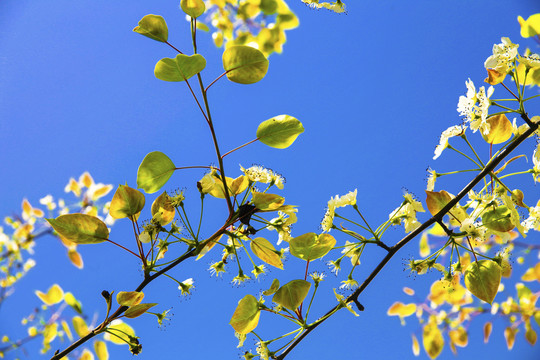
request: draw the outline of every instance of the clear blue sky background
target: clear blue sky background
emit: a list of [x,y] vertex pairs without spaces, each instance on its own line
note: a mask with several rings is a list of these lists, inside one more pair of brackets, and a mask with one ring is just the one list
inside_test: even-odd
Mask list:
[[[378,224],[402,201],[402,187],[424,199],[426,167],[453,171],[458,163],[447,153],[436,162],[431,159],[441,131],[461,121],[456,111],[458,97],[466,92],[465,81],[469,77],[479,86],[485,77],[484,62],[503,35],[532,48],[535,43],[521,39],[516,18],[540,12],[537,0],[348,1],[348,16],[311,10],[298,0],[290,0],[290,6],[300,19],[301,27],[289,32],[284,54],[271,56],[269,73],[261,83],[245,87],[222,79],[209,93],[221,147],[226,150],[253,139],[258,123],[280,113],[291,114],[302,121],[307,131],[287,150],[275,150],[258,143],[227,157],[228,175],[238,176],[237,165],[262,164],[284,174],[288,181],[283,193],[288,203],[300,205],[300,220],[293,233],[316,231],[329,197],[358,188],[358,203],[371,222]],[[169,24],[169,42],[190,52],[189,27],[175,1],[45,1],[1,0],[0,9],[0,214],[18,213],[23,196],[35,204],[48,193],[61,197],[67,180],[89,170],[97,182],[135,185],[136,171],[144,155],[157,149],[169,155],[178,166],[205,165],[216,162],[208,132],[184,84],[159,82],[152,73],[158,59],[175,55],[168,47],[131,32],[141,17],[150,13],[163,15]],[[236,289],[229,282],[235,274],[216,280],[205,270],[218,253],[172,272],[178,279],[195,278],[197,291],[188,299],[181,298],[173,282],[161,280],[146,288],[148,302],[159,302],[161,310],[172,307],[174,316],[166,328],[159,329],[154,319],[141,318],[132,322],[144,345],[140,359],[235,359],[240,352],[228,322],[239,298],[266,288],[273,277],[279,275],[276,269],[263,280]],[[417,255],[417,245],[409,245],[391,262],[360,299],[367,309],[356,319],[344,310],[318,329],[291,354],[291,359],[412,359],[410,333],[422,334],[415,320],[401,328],[398,319],[386,317],[386,310],[395,300],[408,301],[401,291],[403,286],[415,287],[422,298],[437,273],[413,279],[404,271],[403,260]],[[83,301],[86,312],[104,315],[101,290],[131,290],[142,280],[136,262],[116,248],[105,244],[80,248],[85,260],[84,271],[70,266],[62,246],[53,238],[42,238],[36,248],[37,267],[20,283],[15,294],[0,309],[0,332],[23,335],[20,319],[40,302],[33,294],[34,288],[44,290],[56,281]],[[471,326],[470,345],[458,351],[464,360],[479,356],[491,359],[539,359],[540,349],[529,346],[520,332],[514,350],[509,354],[502,334],[506,323],[496,320],[490,345],[483,345],[481,328],[487,317]],[[207,83],[221,73],[221,49],[215,49],[208,34],[200,34],[199,46],[208,64],[203,76]],[[175,174],[166,188],[187,187],[188,206],[195,210],[198,205],[195,183],[203,173],[193,171]],[[383,254],[371,248],[364,256],[358,279],[367,275]],[[131,242],[128,222],[118,222],[111,238],[127,244]],[[333,304],[330,281],[313,313],[323,313]],[[131,359],[126,347],[109,345],[113,359]],[[455,182],[440,183],[455,194],[467,179],[460,178]],[[394,229],[386,238],[391,244],[402,236],[402,229]],[[290,261],[292,279],[302,277],[302,269]],[[225,214],[222,202],[208,202],[215,205],[212,214]],[[269,326],[258,332],[269,336],[277,333]],[[446,346],[440,359],[455,358]],[[312,270],[329,271],[321,261]],[[533,233],[527,240],[538,243],[540,237]],[[262,324],[271,317],[262,314]],[[255,350],[250,340],[246,347]]]

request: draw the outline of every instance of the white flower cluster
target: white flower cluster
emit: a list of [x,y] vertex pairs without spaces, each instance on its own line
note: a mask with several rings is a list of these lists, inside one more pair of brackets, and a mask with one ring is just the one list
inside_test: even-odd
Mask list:
[[437,145],[435,150],[435,154],[433,158],[435,160],[441,155],[442,151],[448,147],[448,139],[451,137],[460,136],[464,133],[467,128],[468,127],[460,125],[457,125],[450,127],[444,131],[442,133],[440,137],[439,144]]
[[483,86],[479,88],[478,93],[476,90],[473,82],[469,79],[466,81],[467,91],[467,96],[460,96],[457,109],[461,116],[464,116],[466,121],[470,123],[470,128],[475,132],[480,129],[483,134],[488,134],[490,128],[489,123],[487,123],[488,110],[490,105],[490,101],[489,99],[493,93],[494,89],[491,85],[486,92]]
[[329,232],[332,226],[336,208],[343,207],[349,205],[356,205],[357,188],[353,191],[341,197],[337,195],[329,200],[326,212],[321,223],[321,227],[324,232]]
[[257,165],[255,165],[245,170],[241,165],[240,167],[242,172],[248,177],[250,181],[276,185],[279,189],[283,189],[284,184],[285,180],[281,175],[276,173],[271,170]]
[[486,69],[493,69],[502,74],[505,74],[511,71],[512,63],[518,54],[517,50],[519,45],[512,43],[508,37],[502,37],[501,40],[501,44],[495,44],[493,47],[493,55],[489,56],[486,61],[484,65]]

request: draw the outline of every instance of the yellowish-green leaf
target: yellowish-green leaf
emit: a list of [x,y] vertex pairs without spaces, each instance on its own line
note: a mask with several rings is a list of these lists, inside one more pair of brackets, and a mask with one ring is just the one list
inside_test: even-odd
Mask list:
[[285,200],[284,198],[278,195],[258,192],[253,192],[252,198],[252,202],[254,206],[258,209],[262,211],[274,211],[280,208],[284,204]]
[[425,258],[426,257],[430,255],[430,247],[428,241],[428,236],[427,232],[423,232],[419,243],[419,248],[420,256]]
[[527,270],[524,274],[521,279],[523,281],[527,281],[527,282],[536,280],[540,282],[540,262],[535,265],[535,266],[528,269]]
[[176,168],[174,163],[164,154],[158,151],[154,151],[146,155],[138,169],[137,178],[137,184],[138,188],[142,188],[146,193],[154,193],[161,189],[161,188],[169,179]]
[[518,328],[507,327],[504,331],[504,336],[506,341],[507,347],[510,351],[513,347],[515,342],[515,338],[518,331]]
[[109,231],[105,223],[95,216],[75,213],[76,214],[70,214],[62,215],[54,219],[46,219],[53,228],[59,235],[72,242],[79,244],[90,244],[99,243],[107,240],[109,235]]
[[315,260],[324,256],[335,246],[336,242],[334,237],[325,233],[318,235],[315,233],[307,233],[294,238],[289,241],[291,255],[307,261]]
[[125,292],[122,291],[117,294],[116,298],[117,302],[119,305],[126,306],[130,307],[138,304],[142,301],[144,297],[144,293],[135,291]]
[[55,339],[58,334],[58,324],[57,322],[46,325],[43,331],[43,344],[45,345],[49,344]]
[[90,350],[86,349],[84,349],[81,355],[78,359],[79,360],[94,360],[94,356],[92,352]]
[[252,295],[247,294],[244,298],[240,300],[236,309],[229,323],[233,327],[235,331],[241,334],[247,334],[256,328],[258,324],[260,315],[259,305],[257,299]]
[[218,243],[223,235],[223,234],[218,237],[220,238],[216,238],[205,245],[204,247],[199,253],[196,259],[197,260],[198,260],[204,256],[209,251],[214,247],[216,243]]
[[478,298],[490,304],[492,303],[496,295],[501,279],[502,274],[501,267],[494,261],[485,259],[473,262],[468,266],[465,272],[465,286],[470,292]]
[[277,278],[273,280],[271,285],[269,289],[264,291],[263,290],[263,295],[267,296],[275,294],[279,288],[279,286],[280,284],[278,279]]
[[64,293],[62,289],[58,284],[54,284],[48,289],[47,293],[44,293],[38,290],[35,291],[35,293],[42,302],[49,306],[52,305],[56,304],[60,302],[64,299]]
[[61,323],[62,329],[66,335],[69,340],[69,341],[73,341],[73,337],[69,326],[67,322],[64,320],[62,320]]
[[415,313],[416,311],[416,304],[412,303],[408,304],[404,304],[401,302],[395,302],[387,311],[387,315],[392,316],[399,316],[400,318],[407,317]]
[[263,53],[256,49],[248,46],[238,45],[227,48],[223,54],[223,66],[226,72],[227,78],[231,81],[242,84],[250,84],[255,83],[263,79],[267,72],[269,63]]
[[537,334],[533,328],[531,327],[529,322],[528,325],[526,323],[526,330],[525,337],[528,343],[532,346],[533,346],[536,344],[537,338]]
[[482,134],[485,141],[490,144],[499,144],[509,140],[513,133],[513,129],[512,124],[508,119],[505,114],[500,114],[488,118],[486,121],[490,126],[489,133],[487,134]]
[[133,29],[133,31],[141,34],[154,40],[162,42],[167,42],[168,38],[168,30],[167,25],[163,17],[156,15],[151,14],[145,16],[139,21],[138,26]]
[[521,36],[525,38],[532,37],[536,36],[540,34],[540,13],[531,15],[527,20],[524,20],[522,16],[518,16],[518,21],[521,27]]
[[414,356],[419,356],[420,352],[420,348],[419,343],[417,338],[413,333],[412,336],[412,349]]
[[109,359],[109,355],[106,343],[102,341],[98,340],[96,342],[95,340],[93,344],[94,348],[94,353],[95,351],[96,355],[99,360],[107,360]]
[[490,335],[491,335],[492,329],[492,323],[490,322],[486,322],[484,325],[483,329],[484,339],[484,343],[488,343]]
[[82,257],[79,252],[75,249],[69,249],[68,252],[68,257],[72,264],[78,268],[81,269],[85,266],[84,265]]
[[312,284],[304,280],[292,280],[286,284],[281,287],[275,294],[272,300],[276,303],[294,312],[300,305],[308,294],[311,285]]
[[251,249],[256,256],[263,261],[268,264],[283,270],[283,265],[280,256],[280,254],[269,241],[261,237],[256,238],[251,240],[251,244],[250,245]]
[[423,331],[423,346],[426,352],[431,359],[434,359],[438,357],[442,351],[444,346],[444,339],[440,330],[437,325],[436,320],[432,316],[429,322],[424,326]]
[[457,329],[450,330],[448,334],[451,342],[456,346],[461,347],[466,347],[468,343],[468,335],[466,330],[462,327],[458,327]]
[[181,0],[180,4],[181,8],[185,13],[193,18],[196,18],[200,16],[204,13],[205,9],[205,5],[204,1],[200,0]]
[[262,12],[266,15],[272,15],[276,13],[278,8],[278,4],[276,0],[261,0],[259,6]]
[[482,222],[485,227],[491,230],[502,232],[507,232],[513,229],[515,226],[512,221],[511,217],[511,213],[510,209],[506,206],[501,206],[487,211],[483,213],[482,218]]
[[72,324],[74,329],[76,333],[79,337],[83,337],[88,334],[90,330],[89,329],[85,321],[82,317],[78,316],[76,316],[72,318]]
[[125,315],[128,318],[135,318],[143,314],[148,310],[154,306],[158,304],[156,303],[145,303],[143,304],[139,304],[132,306],[128,309],[126,310]]
[[64,301],[76,311],[77,313],[82,314],[82,307],[81,303],[77,300],[71,292],[67,292],[64,296]]
[[157,62],[154,71],[156,78],[164,81],[177,82],[184,81],[189,79],[203,70],[206,66],[206,60],[202,55],[198,54],[189,56],[184,54],[179,54],[174,58],[163,58]]
[[440,192],[428,191],[426,190],[427,197],[426,202],[428,209],[432,215],[435,215],[441,210],[452,200],[452,196],[444,190],[438,191]]
[[115,335],[114,336],[107,332],[104,336],[105,340],[109,341],[115,344],[123,344],[130,343],[130,338],[128,336],[135,337],[135,331],[129,325],[125,323],[120,320],[116,320],[111,323],[111,325],[106,329]]
[[[228,190],[229,196],[234,196],[239,194],[246,190],[249,185],[249,180],[247,176],[241,175],[235,179],[229,178],[231,177],[226,177],[226,181],[228,186]],[[225,193],[222,180],[220,175],[215,174],[211,174],[208,176],[212,176],[213,182],[214,182],[208,193],[213,196],[217,198],[225,199]]]
[[281,149],[289,147],[304,130],[302,123],[294,117],[287,115],[278,115],[261,123],[258,128],[256,133],[257,139],[266,145]]
[[119,185],[112,199],[109,212],[112,217],[116,219],[126,218],[132,218],[136,219],[143,208],[145,204],[145,197],[141,192],[128,186],[123,185]]
[[161,225],[164,226],[172,222],[174,218],[175,214],[175,210],[171,203],[170,197],[165,190],[159,197],[155,199],[151,207],[151,212],[153,219]]

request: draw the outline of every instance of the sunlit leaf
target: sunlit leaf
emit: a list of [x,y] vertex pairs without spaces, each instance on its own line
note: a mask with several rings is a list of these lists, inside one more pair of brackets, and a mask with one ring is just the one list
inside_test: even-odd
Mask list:
[[200,251],[196,259],[197,260],[199,260],[201,258],[209,251],[214,247],[216,243],[218,243],[221,238],[223,235],[223,234],[206,244],[204,248]]
[[258,209],[262,211],[273,211],[278,209],[284,204],[285,200],[284,198],[278,195],[258,192],[253,192],[252,198],[252,202],[254,206]]
[[516,335],[519,330],[518,328],[507,327],[504,331],[504,336],[506,341],[507,347],[510,351],[513,347],[515,342],[515,339]]
[[263,295],[267,296],[275,294],[279,288],[280,283],[278,279],[277,278],[273,280],[271,285],[269,289],[264,291],[263,290]]
[[64,294],[64,301],[76,311],[77,313],[82,314],[82,307],[81,303],[77,300],[71,292],[68,292]]
[[139,304],[132,306],[128,309],[125,312],[125,317],[130,318],[135,318],[143,314],[148,310],[154,306],[158,304],[156,303],[145,303],[143,304]]
[[55,322],[50,324],[45,325],[43,332],[43,344],[48,344],[52,342],[56,337],[58,334],[58,323]]
[[468,266],[465,272],[465,286],[473,295],[482,300],[491,304],[495,298],[501,280],[502,272],[500,266],[495,262],[487,259],[473,262]]
[[530,326],[530,322],[527,326],[526,324],[526,330],[525,337],[528,343],[533,346],[536,344],[537,338],[537,334],[535,330]]
[[415,313],[416,311],[416,304],[412,303],[408,304],[404,304],[400,302],[395,302],[387,311],[387,315],[392,316],[407,317]]
[[492,323],[490,322],[486,322],[483,328],[484,339],[484,343],[488,343],[490,335],[491,335],[492,329]]
[[[229,178],[231,177],[226,177],[226,181],[228,186],[228,190],[229,196],[234,196],[239,194],[246,190],[249,185],[249,180],[246,175],[241,175],[235,179]],[[220,175],[215,174],[211,174],[208,176],[212,176],[214,182],[211,188],[208,193],[213,196],[217,198],[225,199],[225,191],[223,186],[223,182]]]
[[444,339],[440,330],[438,327],[436,322],[432,316],[429,322],[424,326],[423,331],[423,346],[426,352],[431,359],[434,359],[438,357],[442,351],[444,346]]
[[250,248],[257,257],[266,263],[273,266],[283,270],[283,265],[280,256],[280,254],[269,241],[261,237],[256,238],[251,240]]
[[302,123],[294,117],[287,115],[278,115],[261,123],[258,128],[256,133],[257,139],[266,145],[281,149],[289,147],[304,130]]
[[81,356],[77,359],[80,360],[94,360],[94,356],[92,352],[89,351],[91,350],[85,349],[82,352]]
[[486,211],[482,214],[482,224],[488,229],[500,232],[507,232],[513,229],[515,226],[512,221],[511,217],[511,213],[510,209],[506,206],[498,206],[497,208]]
[[196,18],[200,16],[204,13],[205,9],[205,5],[204,1],[200,0],[181,0],[180,4],[181,8],[185,13],[193,18]]
[[157,222],[162,226],[164,226],[172,222],[174,218],[175,214],[175,209],[172,205],[169,195],[164,191],[159,197],[155,199],[151,207],[151,212],[153,219]]
[[289,310],[294,311],[298,308],[308,294],[311,284],[311,283],[304,280],[292,280],[286,284],[281,287],[275,294],[272,300],[274,302],[281,305]]
[[82,269],[84,266],[83,260],[81,255],[75,249],[72,249],[68,250],[68,257],[73,265],[80,269]]
[[233,327],[235,331],[241,334],[247,334],[256,328],[258,324],[260,313],[258,302],[256,298],[252,295],[247,294],[244,298],[240,300],[236,309],[229,323]]
[[64,293],[62,289],[58,284],[54,284],[48,289],[47,293],[44,293],[38,290],[35,291],[36,296],[44,303],[49,306],[52,305],[56,304],[60,302],[64,299]]
[[540,262],[535,265],[535,266],[528,269],[527,270],[524,274],[521,279],[523,281],[527,281],[527,282],[536,280],[540,282]]
[[417,338],[413,333],[412,335],[412,349],[414,356],[419,356],[420,352],[420,346]]
[[83,337],[90,332],[90,331],[85,321],[82,317],[78,316],[76,316],[72,318],[72,320],[73,328],[79,337]]
[[64,320],[62,320],[61,323],[62,329],[66,335],[69,340],[72,341],[73,341],[73,337],[69,326],[67,322]]
[[142,188],[146,193],[154,193],[161,189],[161,188],[169,179],[176,168],[173,162],[164,154],[158,151],[154,151],[146,155],[138,169],[137,178],[137,184],[138,188]]
[[466,347],[468,343],[468,335],[466,330],[462,327],[458,327],[457,329],[450,330],[448,334],[451,342],[457,346],[462,347]]
[[142,301],[144,297],[144,293],[135,291],[125,292],[122,291],[117,294],[116,299],[118,304],[124,306],[129,306],[127,307],[133,306],[138,304]]
[[452,196],[444,190],[438,191],[440,192],[428,191],[426,190],[427,197],[426,202],[428,209],[432,215],[435,215],[441,210],[452,200]]
[[116,320],[111,323],[111,325],[107,327],[108,332],[104,336],[105,340],[109,341],[115,344],[123,344],[130,343],[130,336],[135,338],[135,332],[132,327],[125,323],[120,320]]
[[184,54],[179,54],[174,58],[163,58],[156,63],[154,71],[154,75],[159,79],[164,81],[177,82],[184,81],[189,79],[203,70],[206,66],[206,60],[202,55],[198,54],[189,56]]
[[291,255],[307,261],[315,260],[324,256],[335,246],[336,242],[334,237],[325,233],[318,235],[315,233],[307,233],[294,238],[289,241]]
[[62,215],[54,219],[46,219],[56,232],[69,241],[79,244],[90,244],[99,243],[107,240],[109,235],[109,231],[105,223],[96,217],[84,214],[73,214]]
[[156,15],[151,14],[145,16],[139,21],[138,26],[133,29],[133,31],[141,34],[154,40],[162,42],[167,42],[168,38],[168,30],[167,25],[163,17]]
[[223,66],[226,72],[227,78],[231,81],[242,84],[250,84],[255,83],[263,79],[267,72],[269,63],[263,53],[256,49],[248,46],[238,45],[227,48],[223,54]]
[[114,195],[110,205],[109,213],[114,219],[129,218],[137,218],[140,211],[144,208],[145,202],[145,197],[141,192],[128,186],[123,185],[119,185]]
[[518,21],[521,27],[521,36],[525,38],[532,37],[540,34],[540,13],[531,15],[526,21],[520,16],[518,16]]
[[513,134],[513,130],[512,123],[508,119],[505,114],[500,114],[488,118],[486,121],[490,126],[488,134],[482,134],[485,141],[490,144],[499,144],[504,142],[510,139]]
[[98,340],[93,342],[94,350],[95,351],[96,355],[99,360],[107,360],[109,359],[109,355],[106,343],[102,341]]

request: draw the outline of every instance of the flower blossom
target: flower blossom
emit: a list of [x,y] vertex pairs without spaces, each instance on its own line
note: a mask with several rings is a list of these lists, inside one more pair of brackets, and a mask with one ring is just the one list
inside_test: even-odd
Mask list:
[[483,86],[479,88],[477,93],[473,82],[469,78],[466,82],[467,90],[467,96],[460,96],[457,109],[461,116],[464,116],[466,121],[470,123],[470,127],[475,133],[479,128],[484,135],[489,134],[490,127],[488,122],[487,124],[488,110],[490,105],[490,101],[489,99],[493,93],[494,89],[491,85],[488,89],[487,92]]
[[489,56],[486,60],[484,65],[486,69],[493,69],[502,74],[508,73],[511,71],[512,63],[518,54],[517,49],[519,45],[513,44],[508,37],[502,37],[501,40],[501,44],[495,44],[493,47],[493,55]]
[[447,148],[449,145],[448,140],[450,137],[461,136],[465,131],[467,127],[465,126],[460,125],[457,125],[450,127],[444,131],[442,133],[439,140],[439,144],[436,146],[433,159],[437,159],[441,154],[443,150]]
[[335,198],[333,197],[329,200],[325,214],[321,223],[321,227],[323,231],[329,232],[333,224],[333,220],[335,215],[335,209],[340,207],[344,207],[348,205],[356,206],[357,189],[356,189],[343,196],[336,195]]

